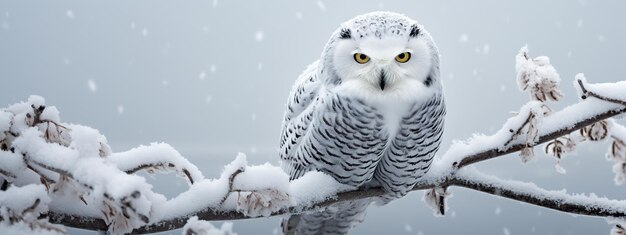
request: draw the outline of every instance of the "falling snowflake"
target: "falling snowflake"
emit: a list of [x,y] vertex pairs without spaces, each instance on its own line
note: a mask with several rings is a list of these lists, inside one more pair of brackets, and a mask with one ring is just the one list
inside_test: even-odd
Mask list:
[[259,42],[262,41],[263,41],[264,37],[264,32],[259,30],[259,31],[256,32],[255,36],[255,40]]
[[461,35],[458,40],[459,43],[464,43],[468,42],[469,39],[467,33],[466,35],[465,33]]
[[408,233],[412,232],[412,228],[411,225],[407,224],[405,224],[405,231]]
[[325,5],[324,2],[321,1],[317,1],[317,5],[321,11],[325,12],[327,10]]
[[88,87],[90,91],[95,93],[97,90],[97,86],[94,80],[90,79],[87,82]]
[[68,10],[67,9],[66,14],[69,19],[74,19],[75,17],[75,16],[72,10]]

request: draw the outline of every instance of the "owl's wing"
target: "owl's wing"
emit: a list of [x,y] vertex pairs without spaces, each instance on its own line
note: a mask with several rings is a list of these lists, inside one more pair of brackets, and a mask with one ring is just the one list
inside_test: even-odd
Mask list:
[[281,131],[280,144],[280,157],[282,161],[283,168],[290,174],[290,179],[296,179],[306,172],[307,170],[302,167],[302,164],[298,164],[293,157],[293,153],[301,142],[311,124],[315,110],[315,104],[318,99],[318,95],[321,84],[321,80],[318,76],[318,60],[307,67],[304,71],[298,78],[293,86],[289,96],[283,121],[283,126]]
[[442,94],[436,94],[429,99],[422,103],[416,103],[409,114],[402,119],[401,124],[401,128],[396,135],[391,141],[391,143],[384,153],[375,173],[375,180],[379,182],[392,199],[404,196],[411,190],[419,178],[427,172],[438,149],[440,144],[444,126],[444,119],[446,111],[444,100]]

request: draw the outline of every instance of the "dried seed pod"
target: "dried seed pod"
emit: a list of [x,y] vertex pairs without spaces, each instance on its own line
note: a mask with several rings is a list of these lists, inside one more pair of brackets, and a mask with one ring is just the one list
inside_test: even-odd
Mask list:
[[544,150],[546,154],[556,157],[557,159],[561,159],[565,151],[565,144],[561,141],[559,139],[555,139],[547,144],[546,145]]
[[611,230],[610,235],[626,235],[626,229],[624,229],[624,227],[619,224],[616,224]]
[[615,138],[613,138],[613,140],[608,152],[606,156],[608,160],[619,161],[626,161],[626,145],[622,140]]
[[597,122],[590,125],[581,129],[581,135],[585,136],[587,138],[592,141],[599,141],[605,139],[608,135],[608,123],[605,119],[601,121]]
[[425,192],[423,199],[424,201],[433,211],[435,216],[441,216],[445,215],[446,206],[445,205],[445,198],[451,196],[451,195],[448,191],[447,193],[447,188],[434,188]]
[[534,158],[534,151],[532,147],[528,146],[524,148],[520,151],[520,156],[523,164],[529,161],[533,158]]

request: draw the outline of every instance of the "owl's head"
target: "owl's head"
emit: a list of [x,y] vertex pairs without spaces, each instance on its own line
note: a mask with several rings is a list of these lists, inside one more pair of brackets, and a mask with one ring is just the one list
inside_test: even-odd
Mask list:
[[377,94],[391,94],[409,90],[413,91],[418,90],[440,89],[439,72],[439,56],[438,51],[430,35],[415,21],[401,14],[386,12],[374,12],[356,17],[342,24],[340,28],[335,31],[328,43],[322,56],[323,65],[320,72],[328,79],[327,84],[338,88],[352,89]]

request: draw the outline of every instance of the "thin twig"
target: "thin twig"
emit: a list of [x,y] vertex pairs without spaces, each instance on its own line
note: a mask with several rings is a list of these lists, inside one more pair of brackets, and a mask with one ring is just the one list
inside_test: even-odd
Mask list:
[[[562,136],[566,135],[579,129],[597,122],[626,112],[626,108],[623,109],[615,110],[609,110],[605,112],[601,113],[596,116],[582,120],[574,124],[564,128],[539,136],[537,142],[530,146],[536,146],[555,139]],[[465,166],[476,163],[482,161],[505,155],[522,150],[524,148],[528,147],[526,143],[522,143],[511,146],[505,150],[500,150],[496,148],[485,150],[475,154],[470,155],[465,157],[457,164],[459,168]]]
[[587,97],[592,97],[609,102],[619,104],[625,106],[626,106],[626,101],[624,101],[608,97],[600,95],[591,91],[587,90],[584,86],[584,85],[581,79],[577,80],[577,81],[580,87],[583,94],[582,94],[581,98],[584,99],[589,98]]
[[[176,166],[172,163],[168,163],[166,164],[162,162],[158,162],[160,163],[148,163],[142,164],[131,169],[124,171],[128,174],[133,174],[139,171],[144,169],[155,168],[160,168],[160,167],[164,168],[168,167],[173,168]],[[195,182],[189,171],[185,168],[182,169],[183,174],[187,177],[191,184]]]
[[[504,146],[507,146],[514,140],[519,136],[524,127],[528,125],[534,116],[534,115],[531,111],[523,124],[515,131],[509,140],[504,143]],[[512,132],[512,128],[510,131]]]
[[[569,201],[562,195],[555,195],[547,199],[515,187],[503,187],[487,182],[483,179],[479,180],[454,175],[455,170],[448,174],[435,179],[425,177],[421,179],[412,190],[422,190],[437,187],[459,186],[507,198],[569,213],[593,216],[611,217],[626,217],[626,211],[618,210],[612,207],[597,206],[593,207],[580,203]],[[220,211],[214,208],[205,208],[196,212],[192,212],[188,215],[156,222],[134,230],[133,233],[144,233],[166,231],[182,227],[190,216],[195,215],[204,220],[228,220],[247,219],[251,218],[237,211]],[[371,188],[339,193],[334,197],[307,207],[291,207],[271,214],[276,215],[290,213],[300,213],[304,211],[319,208],[323,208],[338,202],[381,196],[386,192],[381,188]],[[591,124],[617,115],[626,112],[626,107],[618,109],[610,109],[575,123],[569,124],[560,129],[547,133],[542,134],[533,145],[541,144],[568,134]],[[94,230],[106,230],[107,226],[102,219],[77,217],[52,211],[48,214],[51,222],[79,228]],[[519,151],[529,146],[525,143],[509,146],[506,150],[499,150],[497,147],[464,157],[458,162],[454,163],[456,169],[475,163]],[[604,97],[588,91],[579,80],[583,92],[588,95],[609,102],[626,106],[626,102]],[[232,188],[232,183],[237,172],[229,178],[229,188]],[[614,204],[626,202],[612,200]]]

